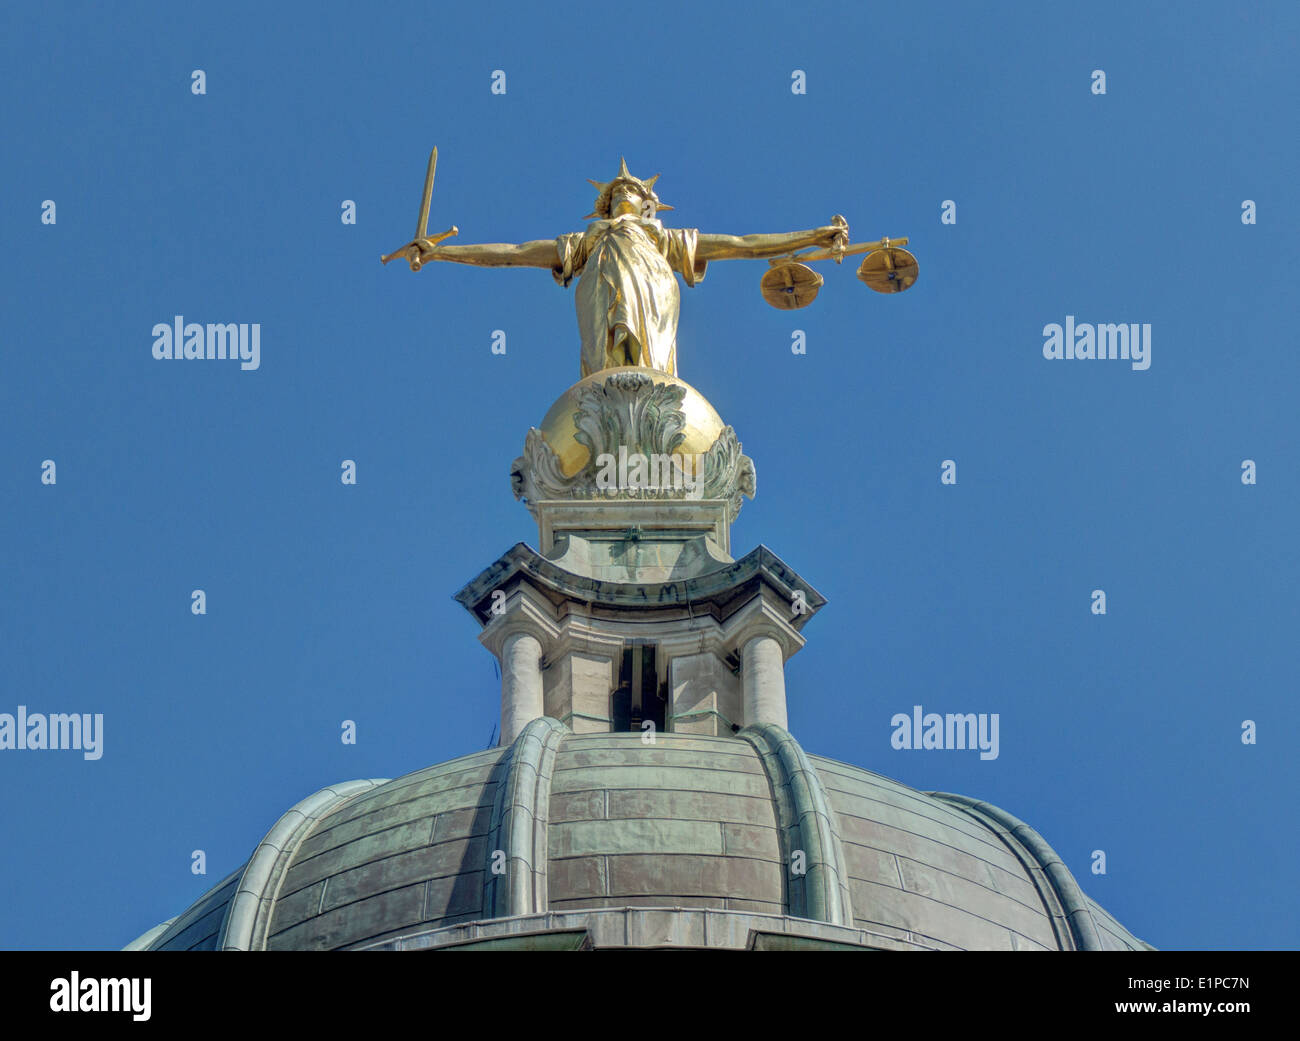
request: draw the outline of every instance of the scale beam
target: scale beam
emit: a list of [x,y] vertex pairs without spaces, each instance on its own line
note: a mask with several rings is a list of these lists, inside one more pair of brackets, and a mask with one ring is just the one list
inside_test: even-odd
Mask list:
[[909,240],[905,237],[894,239],[886,237],[878,241],[858,243],[837,251],[830,248],[813,250],[808,252],[792,254],[791,259],[802,262],[841,258],[845,256],[854,255],[877,250],[906,246]]

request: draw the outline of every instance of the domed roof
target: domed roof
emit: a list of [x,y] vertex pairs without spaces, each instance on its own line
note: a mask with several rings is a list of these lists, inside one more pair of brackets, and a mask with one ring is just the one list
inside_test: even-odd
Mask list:
[[358,781],[325,789],[289,810],[245,864],[179,917],[141,936],[133,949],[418,949],[447,946],[560,947],[868,947],[880,949],[1140,949],[1147,948],[1084,895],[1060,859],[1031,828],[995,807],[958,796],[921,792],[869,771],[807,754],[785,730],[769,723],[747,728],[734,738],[659,734],[649,744],[637,733],[575,734],[550,718],[531,722],[513,744],[440,764],[391,781]]

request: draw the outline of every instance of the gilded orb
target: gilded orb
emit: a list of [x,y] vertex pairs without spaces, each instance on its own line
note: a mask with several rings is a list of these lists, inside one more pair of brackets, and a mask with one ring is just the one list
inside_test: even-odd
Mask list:
[[574,417],[578,409],[579,395],[586,386],[607,380],[615,374],[626,372],[650,377],[657,383],[665,383],[683,388],[686,394],[681,407],[685,416],[684,439],[676,451],[685,454],[706,453],[722,433],[725,425],[716,411],[706,398],[683,380],[665,373],[639,366],[622,366],[598,371],[571,386],[549,409],[539,428],[547,443],[559,458],[565,477],[572,477],[586,465],[590,456],[589,449],[578,441]]

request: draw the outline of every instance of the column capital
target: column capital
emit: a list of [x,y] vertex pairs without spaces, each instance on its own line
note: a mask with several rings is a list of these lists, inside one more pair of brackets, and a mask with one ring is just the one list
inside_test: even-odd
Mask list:
[[527,633],[535,637],[546,653],[554,644],[560,633],[560,627],[555,621],[551,605],[533,589],[526,585],[518,584],[500,601],[501,613],[494,614],[479,636],[480,643],[500,660],[505,639],[517,633]]
[[744,607],[729,618],[722,628],[727,651],[737,657],[742,656],[745,645],[757,636],[771,637],[780,646],[783,660],[787,660],[806,644],[806,640],[794,627],[791,620],[798,618],[791,605],[778,599],[765,589],[756,596]]

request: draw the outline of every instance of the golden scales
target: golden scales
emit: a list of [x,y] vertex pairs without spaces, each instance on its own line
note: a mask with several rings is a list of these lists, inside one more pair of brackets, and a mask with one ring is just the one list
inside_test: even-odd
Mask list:
[[915,283],[919,266],[914,255],[902,247],[909,243],[907,238],[894,239],[884,238],[875,242],[860,243],[840,249],[828,248],[790,254],[770,260],[770,269],[761,277],[760,290],[763,297],[770,305],[779,309],[799,309],[812,303],[824,283],[823,277],[807,265],[808,261],[832,259],[839,263],[844,256],[866,253],[856,275],[870,288],[881,293],[903,292]]

